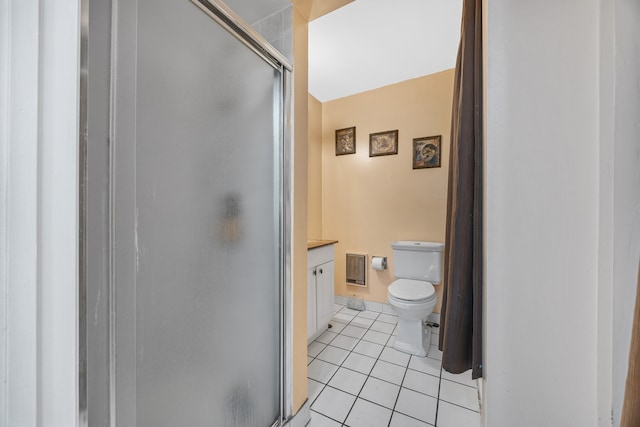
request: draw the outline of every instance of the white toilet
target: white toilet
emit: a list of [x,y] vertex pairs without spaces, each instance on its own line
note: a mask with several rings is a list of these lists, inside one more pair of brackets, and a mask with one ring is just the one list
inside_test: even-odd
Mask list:
[[393,251],[394,275],[396,279],[388,288],[388,302],[398,314],[398,324],[394,348],[403,352],[420,356],[426,356],[430,347],[431,335],[431,329],[423,327],[423,321],[433,312],[437,299],[433,285],[441,282],[442,276],[442,252],[445,246],[440,243],[412,241],[399,241],[391,244]]

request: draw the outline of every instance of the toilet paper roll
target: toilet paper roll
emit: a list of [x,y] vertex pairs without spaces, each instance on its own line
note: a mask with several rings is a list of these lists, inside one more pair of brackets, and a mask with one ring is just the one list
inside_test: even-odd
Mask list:
[[386,257],[378,257],[374,256],[371,261],[372,267],[375,270],[385,270],[386,268]]

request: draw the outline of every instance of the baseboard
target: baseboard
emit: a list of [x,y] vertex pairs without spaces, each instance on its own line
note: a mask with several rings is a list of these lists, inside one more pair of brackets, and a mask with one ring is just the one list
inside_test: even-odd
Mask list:
[[389,304],[383,304],[383,308],[382,313],[385,314],[393,315],[397,315],[397,314],[394,308]]
[[[365,304],[366,310],[380,313],[393,315],[397,315],[393,308],[390,304],[364,300]],[[440,313],[433,313],[428,317],[428,321],[440,324]],[[334,300],[336,304],[345,305],[349,297],[341,296],[335,296]]]
[[366,306],[368,311],[379,312],[377,313],[382,313],[383,309],[383,303],[369,301],[365,301]]
[[282,425],[285,427],[302,427],[306,426],[309,422],[311,417],[310,410],[310,403],[308,398],[303,405],[295,415]]
[[428,321],[435,323],[437,323],[439,326],[440,324],[440,313],[431,313],[428,318]]

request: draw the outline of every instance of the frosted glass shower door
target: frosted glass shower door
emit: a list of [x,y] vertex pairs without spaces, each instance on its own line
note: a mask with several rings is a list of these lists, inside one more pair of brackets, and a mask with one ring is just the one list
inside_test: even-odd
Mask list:
[[116,123],[119,127],[114,159],[115,207],[115,402],[118,425],[156,426],[271,426],[281,418],[282,294],[283,259],[282,252],[282,70],[263,59],[187,0],[138,0],[136,10],[121,10],[119,49],[125,49],[119,57]]

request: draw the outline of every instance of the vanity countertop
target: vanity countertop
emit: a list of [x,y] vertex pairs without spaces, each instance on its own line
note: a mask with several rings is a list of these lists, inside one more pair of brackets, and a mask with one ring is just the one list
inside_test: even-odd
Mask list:
[[319,240],[311,239],[313,240],[308,240],[308,250],[325,246],[337,243],[339,242],[336,240]]

